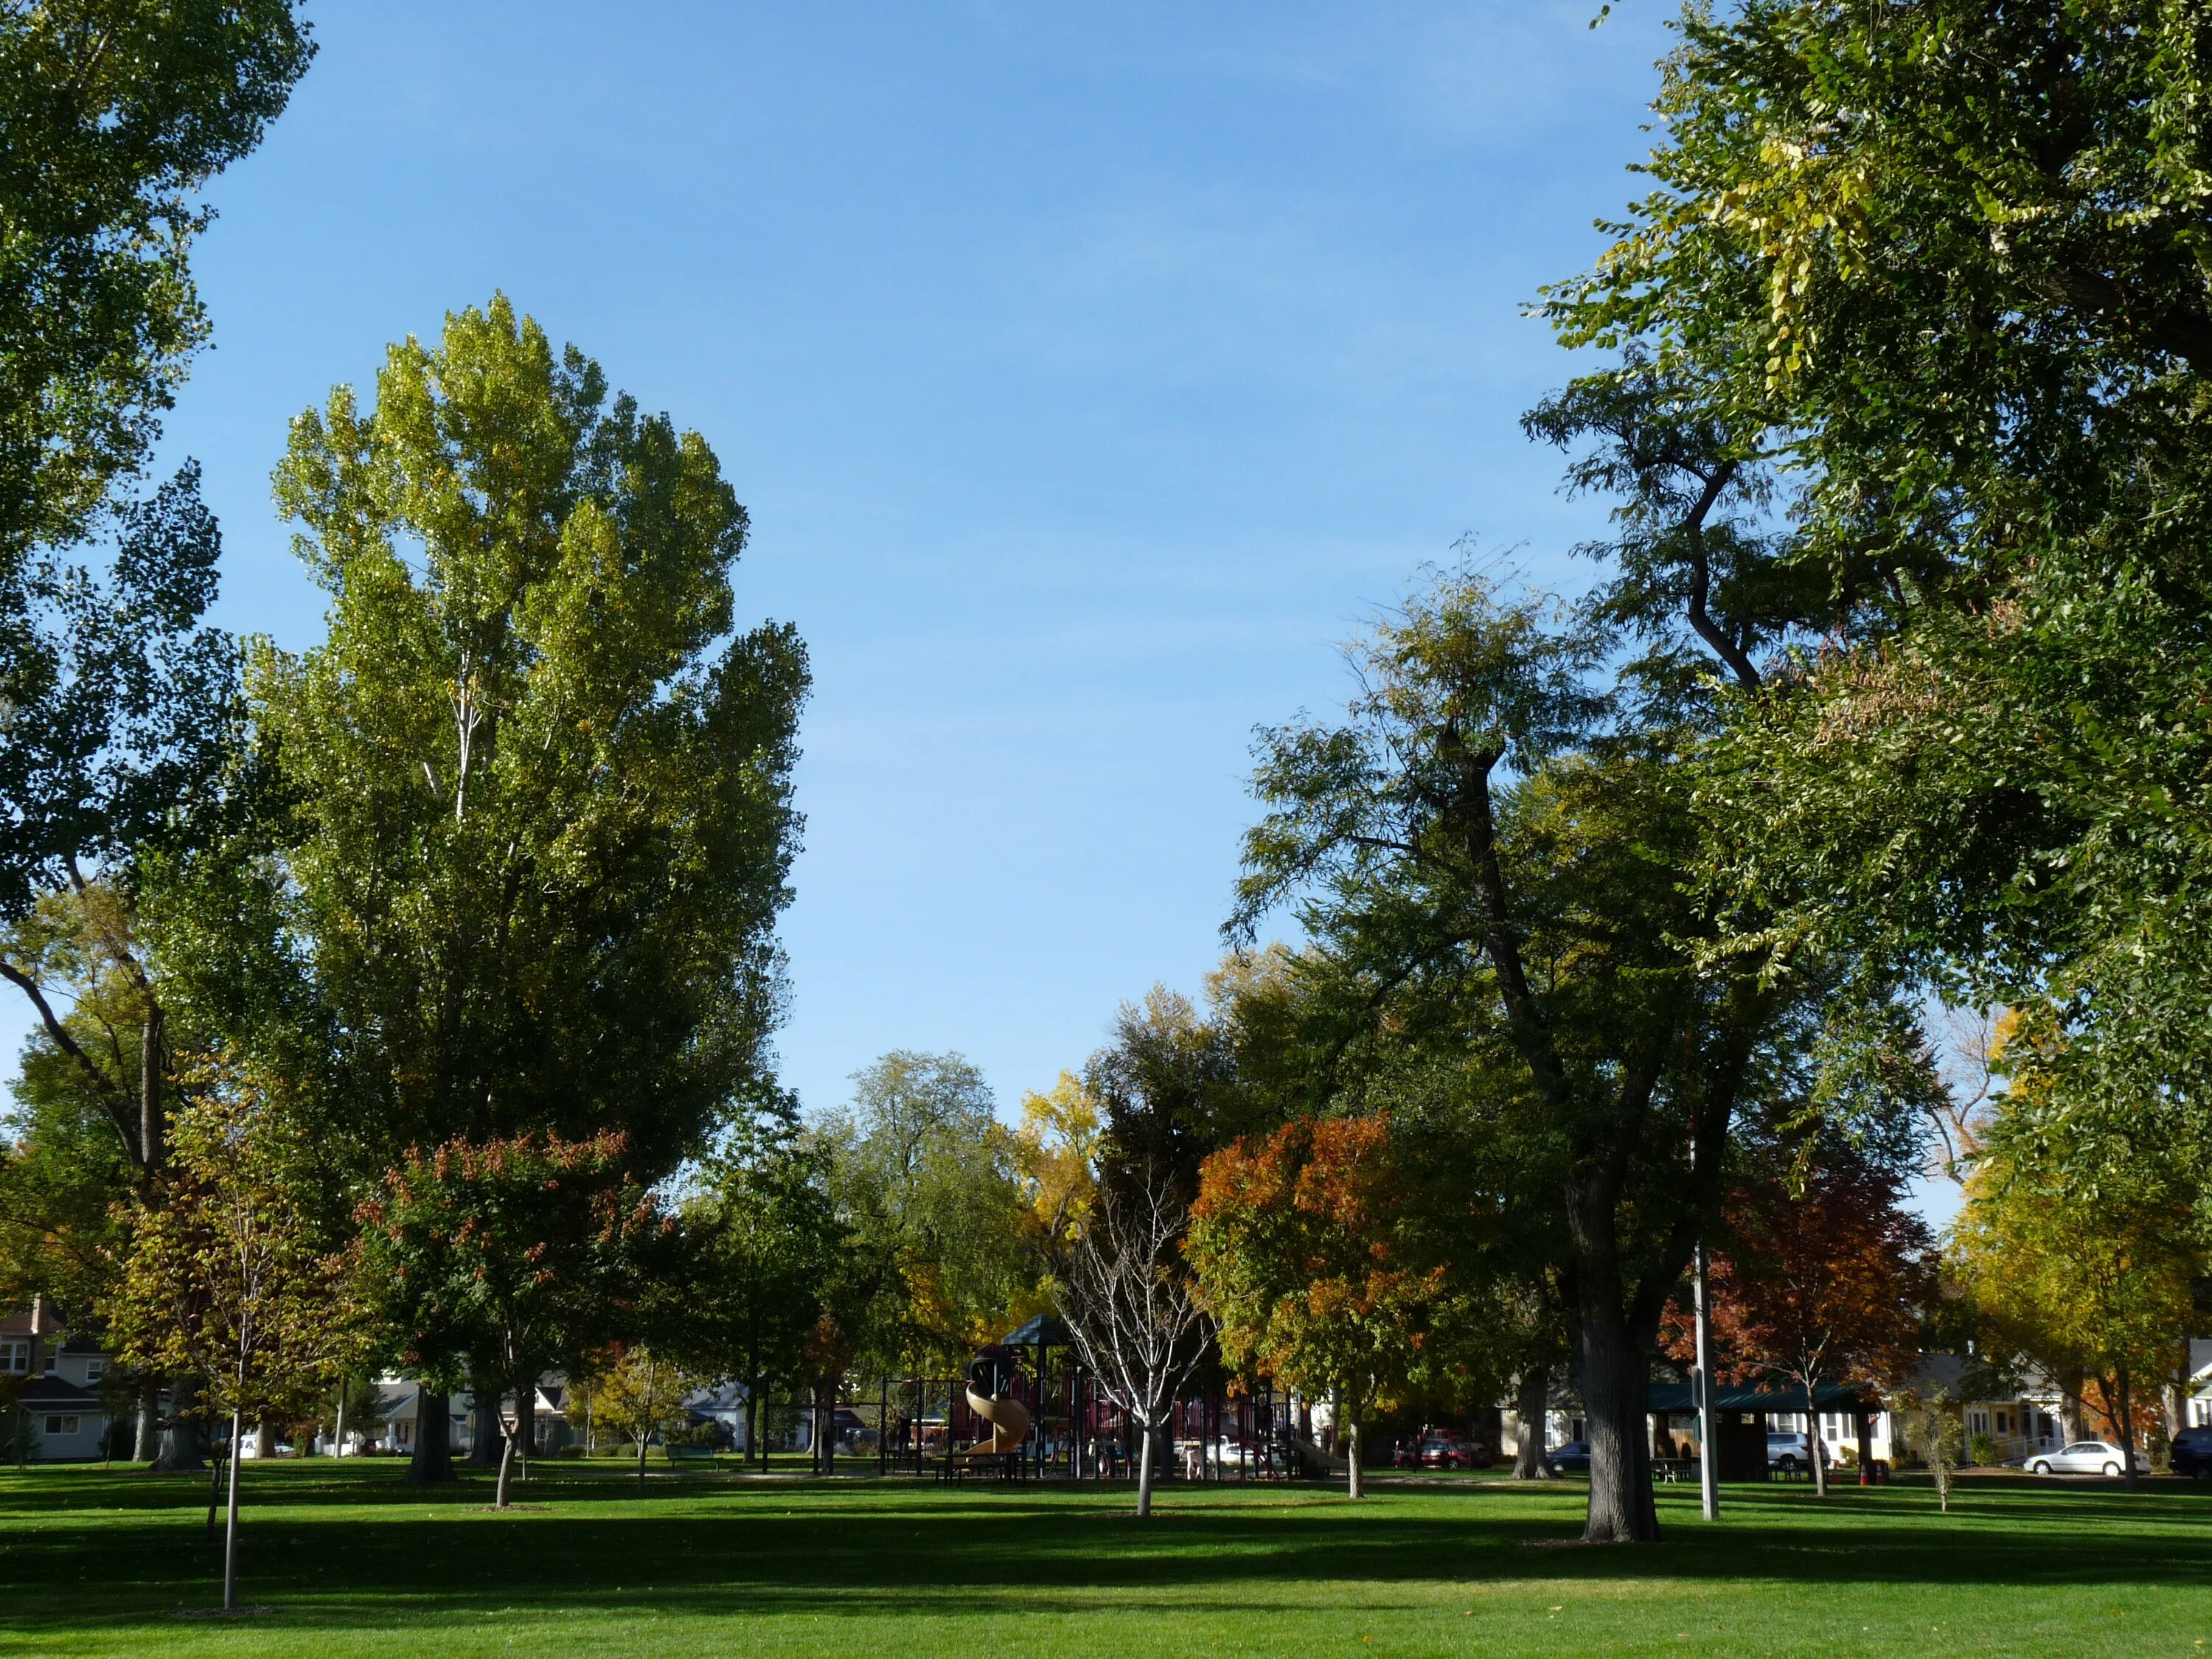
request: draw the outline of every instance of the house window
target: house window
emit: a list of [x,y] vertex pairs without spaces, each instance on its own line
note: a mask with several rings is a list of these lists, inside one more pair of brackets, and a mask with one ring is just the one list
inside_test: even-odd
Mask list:
[[2009,1412],[2000,1410],[1996,1414],[1996,1431],[2001,1434],[2010,1433]]
[[0,1373],[22,1374],[27,1371],[29,1360],[29,1344],[27,1340],[0,1338]]
[[1989,1414],[1986,1411],[1977,1410],[1969,1413],[1970,1430],[1973,1432],[1985,1433],[1989,1431],[1990,1422]]
[[88,1382],[97,1382],[103,1377],[107,1364],[106,1358],[95,1358],[88,1361],[86,1375]]
[[76,1414],[65,1415],[48,1415],[45,1420],[45,1432],[51,1436],[73,1436],[78,1432],[80,1419]]

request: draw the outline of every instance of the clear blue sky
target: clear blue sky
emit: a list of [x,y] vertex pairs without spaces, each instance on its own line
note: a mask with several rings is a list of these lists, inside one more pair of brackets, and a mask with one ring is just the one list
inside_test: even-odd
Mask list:
[[197,266],[216,335],[168,425],[172,453],[198,455],[228,540],[222,621],[304,647],[322,626],[268,496],[288,418],[344,380],[368,387],[385,344],[501,289],[641,399],[708,436],[754,519],[739,613],[794,620],[813,653],[799,789],[808,829],[786,928],[793,998],[781,1064],[810,1105],[839,1099],[849,1073],[891,1047],[959,1050],[981,1064],[1006,1109],[1096,1047],[1117,1003],[1161,981],[1193,992],[1216,957],[1243,825],[1251,728],[1346,694],[1334,644],[1469,532],[1550,584],[1587,580],[1563,555],[1596,513],[1555,498],[1556,458],[1524,443],[1516,417],[1571,367],[1522,305],[1602,246],[1590,222],[1631,196],[1668,4],[1632,0],[1592,32],[1595,1],[1312,5],[379,3],[313,5],[321,53],[263,149],[223,179]]

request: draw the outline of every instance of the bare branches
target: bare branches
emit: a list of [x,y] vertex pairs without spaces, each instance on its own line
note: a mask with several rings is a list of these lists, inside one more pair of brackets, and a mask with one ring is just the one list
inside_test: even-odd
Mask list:
[[1103,1188],[1073,1254],[1062,1290],[1061,1308],[1080,1357],[1114,1403],[1149,1431],[1163,1423],[1177,1392],[1206,1350],[1206,1317],[1198,1302],[1194,1284],[1182,1266],[1180,1247],[1188,1218],[1164,1177],[1150,1170],[1134,1191]]

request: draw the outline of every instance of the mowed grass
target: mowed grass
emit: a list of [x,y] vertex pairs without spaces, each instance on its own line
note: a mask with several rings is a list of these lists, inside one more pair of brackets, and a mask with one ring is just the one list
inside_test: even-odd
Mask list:
[[1104,1655],[2127,1655],[2212,1654],[2212,1492],[2162,1481],[2142,1492],[2008,1478],[1966,1481],[1947,1518],[1924,1486],[1840,1489],[1823,1504],[1805,1486],[1729,1488],[1720,1525],[1698,1521],[1694,1489],[1662,1489],[1666,1543],[1646,1549],[1554,1547],[1579,1531],[1582,1487],[1521,1487],[1502,1480],[1385,1483],[1358,1505],[1323,1487],[1168,1487],[1150,1524],[1133,1518],[1127,1489],[781,1479],[659,1471],[644,1497],[618,1468],[541,1463],[510,1513],[490,1512],[486,1480],[425,1495],[401,1485],[398,1462],[249,1464],[241,1601],[269,1611],[231,1621],[199,1616],[219,1600],[220,1548],[204,1539],[205,1480],[72,1468],[0,1475],[0,1655],[686,1656],[890,1655],[900,1659],[1028,1659]]

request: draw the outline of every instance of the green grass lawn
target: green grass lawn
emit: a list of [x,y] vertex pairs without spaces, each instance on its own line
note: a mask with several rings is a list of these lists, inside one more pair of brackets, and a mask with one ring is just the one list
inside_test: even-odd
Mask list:
[[2211,1655],[2212,1492],[2162,1481],[2141,1492],[2002,1477],[1966,1481],[1946,1518],[1924,1486],[1840,1489],[1824,1505],[1804,1486],[1729,1489],[1720,1526],[1698,1522],[1694,1488],[1662,1489],[1667,1543],[1644,1550],[1539,1547],[1578,1532],[1582,1488],[1527,1489],[1498,1479],[1382,1485],[1362,1504],[1316,1487],[1169,1487],[1149,1525],[1134,1521],[1126,1488],[930,1485],[862,1479],[823,1482],[660,1471],[642,1498],[618,1467],[539,1464],[516,1512],[492,1514],[484,1480],[426,1496],[400,1485],[398,1462],[249,1464],[241,1600],[271,1611],[233,1621],[185,1616],[219,1600],[220,1550],[203,1539],[204,1480],[76,1468],[0,1475],[0,1655],[690,1655],[883,1654],[906,1659],[1038,1659],[1061,1655],[1805,1654]]

